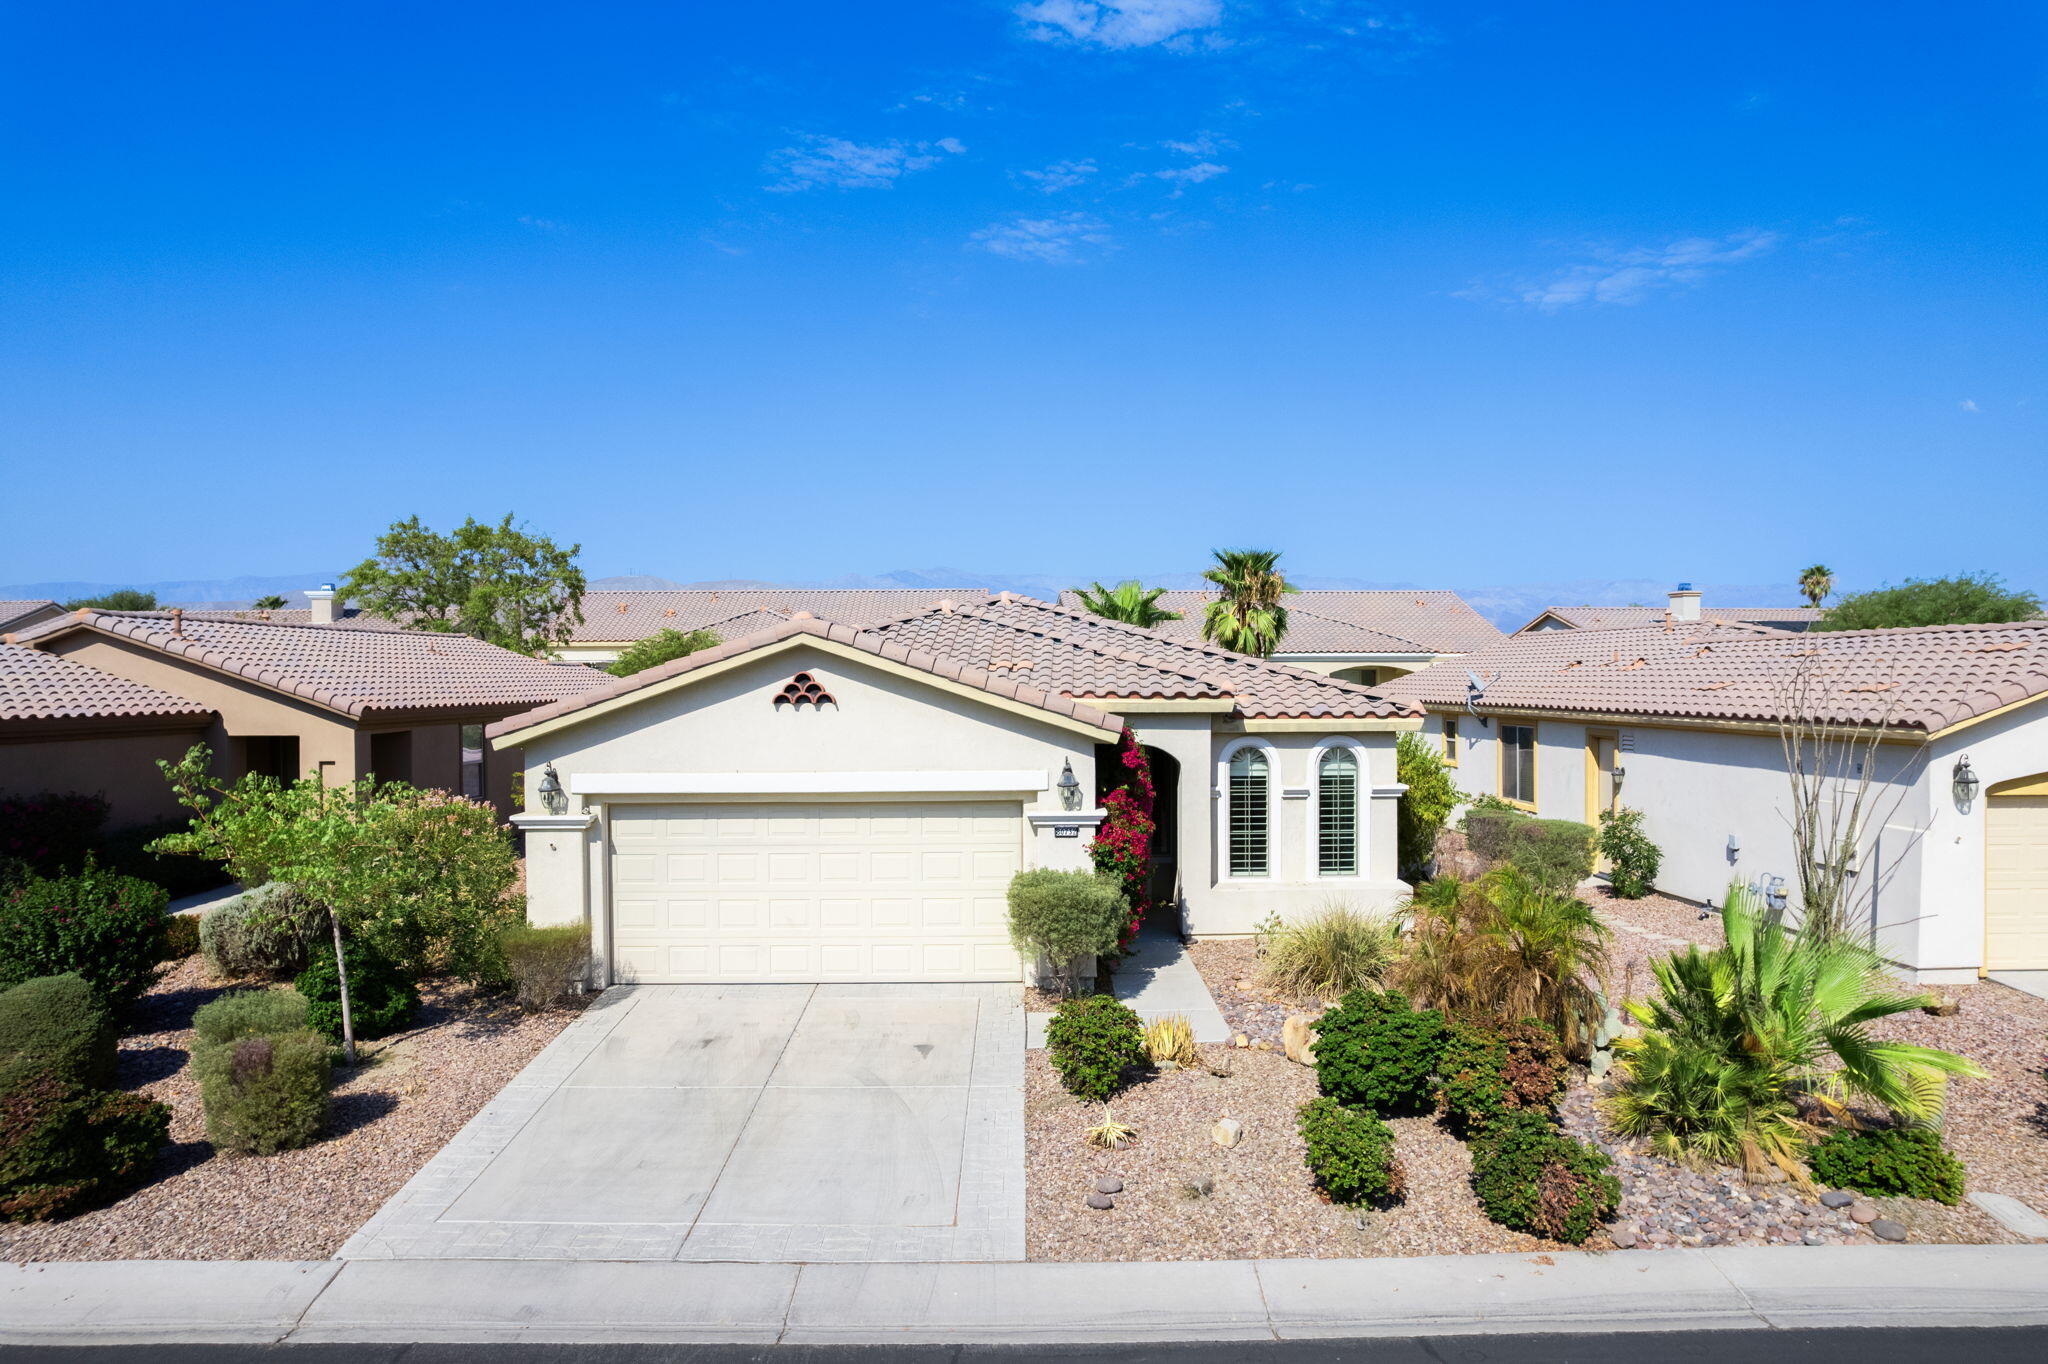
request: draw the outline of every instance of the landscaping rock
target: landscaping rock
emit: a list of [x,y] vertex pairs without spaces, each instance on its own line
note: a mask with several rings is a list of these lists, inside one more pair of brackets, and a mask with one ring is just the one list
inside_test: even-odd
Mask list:
[[1122,1180],[1114,1176],[1104,1176],[1096,1181],[1095,1192],[1104,1195],[1113,1195],[1123,1191],[1124,1185]]
[[1800,1243],[1807,1246],[1819,1246],[1828,1244],[1827,1238],[1820,1233],[1808,1231],[1800,1236]]
[[1632,1222],[1619,1222],[1609,1228],[1609,1238],[1616,1247],[1624,1249],[1633,1248],[1639,1241],[1639,1232]]
[[1269,1052],[1274,1050],[1273,1044],[1265,1039],[1260,1039],[1252,1044],[1254,1049]]
[[1826,1208],[1837,1209],[1847,1207],[1855,1201],[1854,1194],[1839,1189],[1822,1193],[1819,1200]]
[[1932,1002],[1923,1006],[1922,1012],[1927,1015],[1935,1017],[1952,1017],[1959,1013],[1960,1009],[1959,1001],[1938,998]]
[[1233,1037],[1231,1046],[1242,1049],[1251,1047],[1251,1039],[1244,1033],[1240,1032]]
[[1312,1068],[1317,1064],[1313,1048],[1317,1037],[1314,1025],[1318,1017],[1300,1012],[1289,1016],[1284,1022],[1282,1032],[1282,1047],[1287,1059]]
[[1213,1178],[1206,1176],[1199,1176],[1183,1184],[1182,1191],[1184,1196],[1193,1199],[1205,1198],[1214,1193],[1215,1185]]
[[1907,1239],[1907,1228],[1902,1224],[1891,1219],[1879,1218],[1869,1222],[1868,1230],[1875,1236],[1882,1240],[1892,1242],[1901,1242]]
[[1086,1203],[1089,1208],[1097,1210],[1112,1210],[1115,1206],[1114,1199],[1108,1195],[1100,1193],[1092,1193],[1087,1196]]
[[1239,1120],[1228,1118],[1217,1120],[1211,1131],[1212,1141],[1221,1147],[1230,1148],[1237,1146],[1242,1139],[1243,1127]]
[[1868,1224],[1877,1219],[1878,1215],[1877,1209],[1869,1203],[1859,1201],[1852,1204],[1848,1210],[1848,1216],[1854,1222],[1860,1224]]

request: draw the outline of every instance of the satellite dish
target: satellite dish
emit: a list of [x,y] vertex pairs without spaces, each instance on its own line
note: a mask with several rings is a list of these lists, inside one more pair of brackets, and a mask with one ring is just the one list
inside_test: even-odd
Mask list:
[[1479,677],[1468,669],[1467,674],[1468,681],[1466,701],[1466,711],[1476,719],[1482,728],[1490,728],[1490,719],[1480,714],[1476,706],[1484,697],[1486,685]]

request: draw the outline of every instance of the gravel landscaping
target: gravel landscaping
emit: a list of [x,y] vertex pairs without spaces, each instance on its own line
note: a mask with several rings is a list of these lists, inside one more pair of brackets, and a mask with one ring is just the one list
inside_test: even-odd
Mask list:
[[64,1221],[24,1225],[0,1224],[0,1260],[227,1259],[327,1259],[573,1017],[568,1011],[529,1016],[461,987],[427,984],[416,1028],[365,1047],[364,1063],[351,1073],[337,1069],[327,1134],[311,1147],[267,1157],[221,1157],[207,1141],[196,1082],[186,1069],[194,1010],[234,987],[210,979],[202,958],[194,956],[168,966],[135,1008],[121,1046],[119,1084],[172,1106],[171,1143],[161,1154],[151,1183],[116,1203]]

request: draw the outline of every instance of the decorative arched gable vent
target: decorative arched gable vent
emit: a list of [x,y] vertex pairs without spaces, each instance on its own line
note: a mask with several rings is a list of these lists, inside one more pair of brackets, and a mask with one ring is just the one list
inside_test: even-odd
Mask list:
[[808,672],[800,672],[781,688],[773,699],[774,708],[836,705],[836,699],[828,692]]

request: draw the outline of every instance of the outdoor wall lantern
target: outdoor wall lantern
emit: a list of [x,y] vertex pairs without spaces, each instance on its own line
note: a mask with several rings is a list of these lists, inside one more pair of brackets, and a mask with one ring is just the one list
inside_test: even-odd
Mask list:
[[1965,812],[1970,808],[1981,784],[1978,776],[1973,772],[1967,753],[1958,759],[1952,771],[1952,788],[1957,805]]
[[545,766],[539,788],[539,793],[545,813],[552,815],[562,815],[567,813],[567,797],[554,767],[551,762]]
[[1081,808],[1081,787],[1073,771],[1070,758],[1064,763],[1062,773],[1057,783],[1062,808],[1068,812],[1077,811]]

